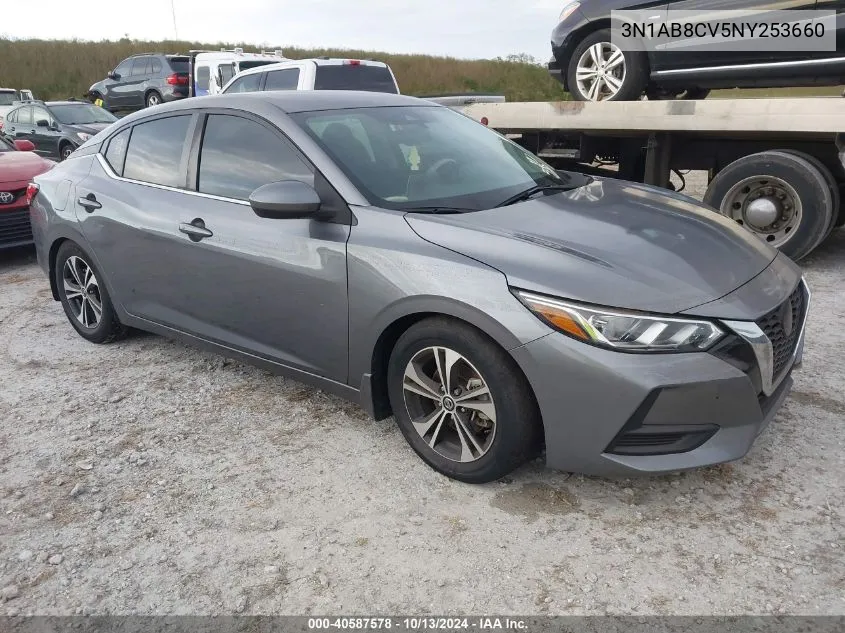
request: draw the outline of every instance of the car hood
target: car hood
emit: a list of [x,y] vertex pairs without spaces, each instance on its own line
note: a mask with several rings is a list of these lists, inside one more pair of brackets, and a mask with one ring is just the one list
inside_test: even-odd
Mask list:
[[406,214],[406,219],[414,231],[424,239],[492,266],[505,274],[511,286],[581,302],[669,314],[685,311],[720,298],[762,273],[777,256],[777,251],[724,217],[686,196],[644,185],[611,179],[596,179],[588,186],[506,207],[454,215]]
[[53,163],[42,158],[32,152],[6,151],[8,152],[0,152],[0,183],[8,183],[28,180],[33,177],[46,171],[50,168]]
[[112,123],[91,123],[87,124],[74,124],[64,125],[63,127],[67,130],[75,132],[81,132],[95,135],[110,126]]

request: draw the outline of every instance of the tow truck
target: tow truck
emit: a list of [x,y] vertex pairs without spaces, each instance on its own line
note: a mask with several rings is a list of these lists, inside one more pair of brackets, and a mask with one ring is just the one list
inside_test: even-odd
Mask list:
[[470,104],[461,112],[516,141],[555,168],[644,183],[675,190],[671,177],[674,172],[683,185],[686,170],[707,171],[709,184],[703,201],[797,261],[811,253],[836,227],[845,225],[845,210],[842,203],[845,184],[845,111],[840,97],[809,97],[805,98],[573,102],[523,102]]

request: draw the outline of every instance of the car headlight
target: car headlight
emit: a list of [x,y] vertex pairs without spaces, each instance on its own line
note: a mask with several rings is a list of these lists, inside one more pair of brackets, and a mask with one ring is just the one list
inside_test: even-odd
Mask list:
[[586,343],[618,351],[633,352],[696,352],[708,350],[725,334],[715,323],[704,320],[649,315],[608,308],[589,307],[517,290],[516,295],[532,312],[552,327],[567,335]]
[[575,11],[579,8],[581,2],[571,2],[564,7],[559,17],[559,22],[562,22],[566,19]]
[[85,142],[90,139],[93,135],[88,133],[82,132],[77,132],[76,134],[79,139],[83,142]]

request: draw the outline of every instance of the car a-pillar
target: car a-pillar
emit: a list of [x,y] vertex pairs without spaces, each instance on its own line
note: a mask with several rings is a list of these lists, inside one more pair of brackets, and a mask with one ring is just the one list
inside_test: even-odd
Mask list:
[[808,154],[792,150],[771,150],[745,156],[728,165],[713,175],[703,201],[797,262],[817,247],[833,230],[839,214],[840,197],[838,184],[831,172],[820,160]]

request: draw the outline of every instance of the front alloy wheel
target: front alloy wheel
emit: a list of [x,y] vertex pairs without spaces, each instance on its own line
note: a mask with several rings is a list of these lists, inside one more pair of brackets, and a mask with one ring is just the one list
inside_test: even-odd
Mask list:
[[626,76],[626,65],[623,52],[616,46],[609,42],[598,42],[589,47],[579,58],[576,69],[576,82],[578,91],[592,101],[612,100],[623,86]]
[[451,478],[470,483],[485,483],[504,477],[536,454],[541,447],[542,424],[538,408],[527,380],[511,356],[485,333],[465,323],[446,317],[431,317],[419,321],[402,334],[392,350],[387,369],[387,387],[390,404],[402,434],[416,453],[435,470]]
[[431,449],[448,460],[460,462],[471,462],[485,456],[496,436],[496,409],[490,389],[477,369],[465,358],[457,352],[447,347],[427,347],[416,354],[407,364],[403,386],[405,403],[415,430]]
[[648,57],[643,51],[624,50],[613,43],[610,29],[603,29],[590,34],[574,48],[567,66],[566,84],[573,98],[579,101],[632,101],[639,100],[646,86],[648,75]]

